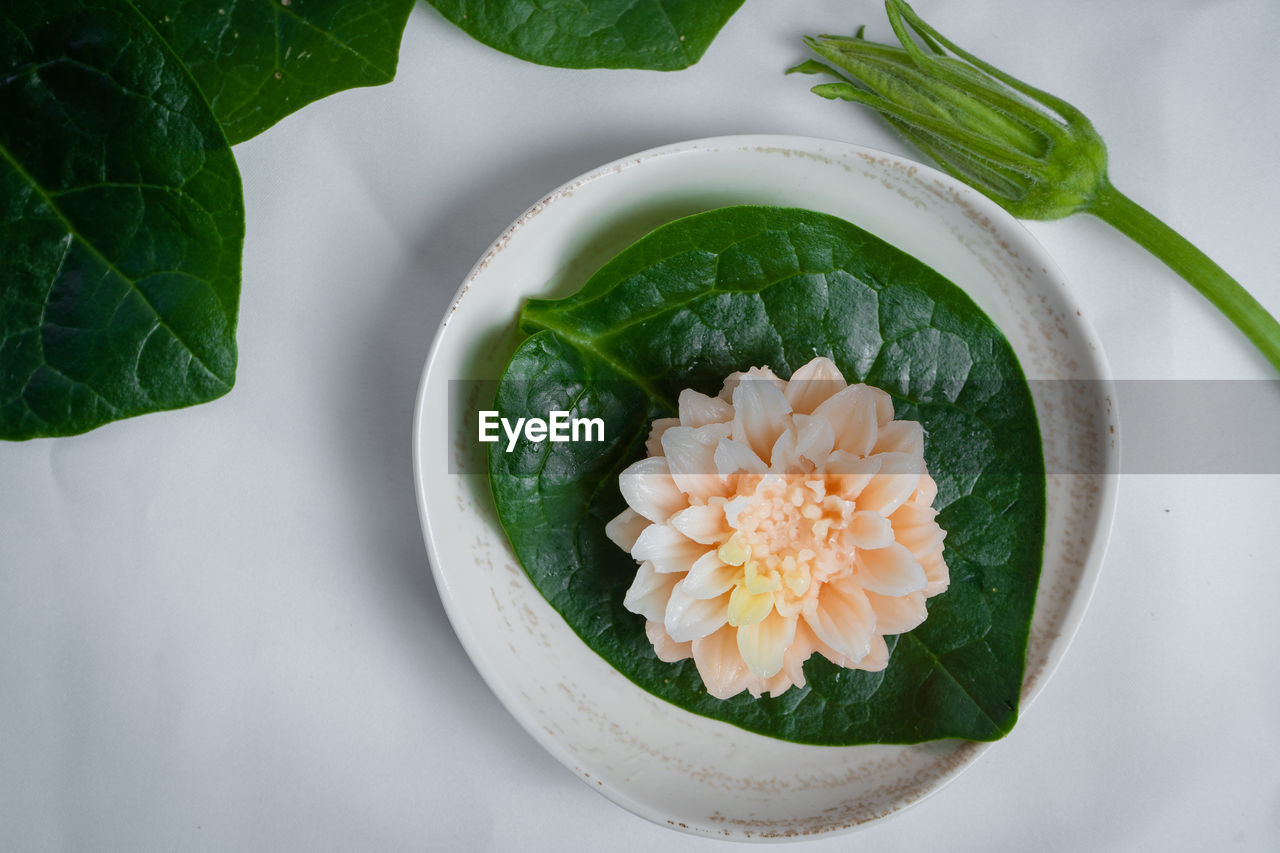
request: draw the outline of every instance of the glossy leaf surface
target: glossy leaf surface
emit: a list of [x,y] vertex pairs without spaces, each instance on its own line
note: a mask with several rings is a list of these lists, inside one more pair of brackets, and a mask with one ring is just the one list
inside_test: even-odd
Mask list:
[[101,0],[17,0],[0,7],[0,249],[0,438],[75,434],[119,418],[207,401],[226,393],[235,381],[235,333],[244,224],[240,180],[229,145],[197,86],[168,47],[131,5]]
[[395,76],[401,37],[414,0],[169,0],[131,0],[187,65],[209,101],[232,143],[249,139],[305,105],[341,90],[390,82]]
[[[606,421],[605,443],[520,441],[512,452],[490,444],[490,480],[501,522],[532,582],[586,643],[634,683],[681,708],[775,737],[816,744],[903,743],[950,737],[989,740],[1004,736],[1016,720],[1028,633],[1042,555],[1045,503],[1043,459],[1031,395],[1010,346],[995,326],[962,291],[920,262],[848,223],[827,215],[791,209],[740,207],[703,213],[662,227],[620,254],[568,299],[530,302],[521,319],[530,336],[518,347],[499,386],[497,405],[504,417],[546,417],[553,409]],[[930,601],[926,623],[894,640],[889,666],[880,674],[840,669],[816,655],[805,666],[808,686],[757,700],[744,693],[723,702],[707,695],[691,659],[670,665],[657,659],[645,635],[643,618],[624,609],[622,599],[636,572],[634,560],[605,537],[603,525],[623,508],[616,475],[643,454],[651,419],[673,413],[676,396],[686,386],[714,395],[728,373],[766,364],[784,377],[817,355],[833,358],[846,377],[879,386],[894,396],[897,416],[921,420],[926,432],[925,458],[939,489],[937,501],[951,576],[950,589]]]
[[572,68],[629,68],[672,71],[694,65],[744,0],[495,0],[428,0],[441,14],[478,40],[498,50],[535,63]]

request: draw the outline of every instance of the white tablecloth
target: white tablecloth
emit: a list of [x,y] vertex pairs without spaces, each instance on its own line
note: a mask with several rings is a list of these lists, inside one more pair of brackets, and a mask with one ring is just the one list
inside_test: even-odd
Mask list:
[[[677,74],[566,71],[528,65],[480,46],[421,4],[410,18],[395,84],[335,95],[235,149],[244,178],[247,220],[237,388],[214,404],[118,423],[77,438],[0,445],[0,849],[525,849],[710,850],[713,843],[649,824],[598,796],[545,753],[497,703],[456,642],[431,580],[411,484],[410,419],[419,373],[444,309],[474,260],[512,219],[554,186],[601,163],[663,143],[732,133],[767,132],[837,138],[918,157],[871,115],[806,94],[810,80],[780,74],[805,55],[799,36],[870,24],[869,36],[888,38],[883,10],[872,0],[749,0],[697,67]],[[1280,523],[1280,476],[1124,475],[1112,543],[1091,608],[1063,665],[1011,734],[938,796],[854,836],[805,842],[805,850],[1274,850],[1280,833]],[[1080,106],[1109,141],[1114,182],[1194,240],[1280,314],[1279,66],[1280,7],[1265,0],[1029,4],[1008,0],[956,3],[918,0],[918,10],[966,48]],[[1200,296],[1101,222],[1082,217],[1028,226],[1065,270],[1121,379],[1275,379],[1274,371]],[[1221,413],[1225,424],[1251,416],[1242,410]]]

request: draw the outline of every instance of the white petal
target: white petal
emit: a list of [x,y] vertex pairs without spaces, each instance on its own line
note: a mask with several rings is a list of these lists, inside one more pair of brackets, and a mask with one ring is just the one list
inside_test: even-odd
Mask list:
[[678,400],[679,421],[683,426],[698,427],[713,423],[724,423],[732,420],[733,412],[732,406],[725,400],[715,397],[709,397],[691,389],[686,389],[680,392]]
[[671,427],[663,434],[662,445],[671,475],[677,487],[695,501],[702,502],[714,495],[723,495],[727,492],[725,484],[718,474],[715,459],[716,444],[727,437],[731,428],[729,424],[713,424],[697,428],[682,426]]
[[816,637],[840,658],[833,661],[844,666],[861,660],[868,653],[874,632],[875,614],[862,591],[852,584],[835,582],[826,584],[821,589],[815,602],[807,608],[804,617]]
[[824,357],[817,357],[794,372],[786,387],[786,396],[795,412],[807,414],[811,413],[822,403],[846,387],[847,383],[839,370],[831,360]]
[[699,674],[709,693],[717,699],[727,699],[743,691],[752,677],[738,650],[735,629],[726,626],[710,635],[692,642],[692,652]]
[[890,596],[900,596],[924,589],[928,581],[924,569],[904,546],[894,543],[887,547],[873,550],[858,550],[854,556],[858,567],[858,581],[866,590]]
[[668,523],[675,529],[691,540],[706,545],[717,545],[725,541],[732,533],[726,521],[723,502],[689,507],[673,515]]
[[856,498],[859,509],[872,510],[888,517],[916,491],[923,469],[923,461],[900,453],[885,453],[869,457],[882,460],[880,470],[862,490]]
[[900,634],[913,629],[923,622],[927,616],[924,592],[916,592],[903,596],[885,596],[869,591],[865,591],[867,598],[876,614],[876,631],[880,634]]
[[684,591],[680,582],[676,584],[672,589],[662,621],[666,629],[674,641],[681,642],[696,640],[710,634],[726,624],[727,616],[728,594],[711,599],[701,599],[695,598]]
[[714,460],[716,469],[723,479],[735,474],[742,473],[764,475],[768,470],[768,465],[753,451],[746,445],[731,439],[725,439],[718,443],[714,453]]
[[857,548],[864,549],[878,549],[886,547],[894,542],[894,531],[888,519],[873,511],[862,510],[853,512],[848,530],[850,537],[850,544]]
[[640,460],[630,466],[619,475],[619,488],[628,505],[640,515],[654,522],[665,522],[672,514],[688,505],[688,499],[677,487],[670,474],[667,460],[659,456]]
[[685,578],[682,589],[690,596],[701,599],[715,598],[731,590],[737,580],[742,577],[743,571],[741,567],[724,565],[715,551],[708,553],[696,561]]
[[865,385],[852,385],[842,390],[821,404],[812,414],[828,420],[834,430],[835,448],[860,456],[868,455],[875,443],[878,431],[876,404],[876,397],[871,393],[872,389]]
[[662,573],[687,572],[698,558],[707,552],[707,546],[694,542],[670,526],[663,524],[652,524],[642,532],[631,552],[635,560],[652,562],[656,571]]
[[605,531],[607,537],[618,546],[629,553],[632,549],[639,535],[651,522],[628,507],[606,524]]
[[664,574],[656,572],[651,563],[641,563],[635,579],[625,595],[624,605],[629,611],[642,615],[647,619],[661,621],[664,617],[671,590],[682,576],[675,574]]
[[661,439],[666,430],[680,424],[679,418],[659,418],[652,422],[649,435],[646,440],[646,451],[649,456],[663,456],[663,451],[661,445]]
[[771,450],[778,438],[791,422],[791,409],[778,383],[759,379],[743,379],[733,391],[733,402],[734,414],[732,438],[747,445],[763,459]]
[[901,452],[918,459],[923,458],[924,444],[923,426],[917,421],[907,420],[895,420],[880,428],[872,453]]
[[646,634],[653,646],[657,657],[664,662],[672,663],[692,657],[692,642],[676,643],[669,635],[660,621],[647,620],[645,626]]
[[796,619],[782,616],[774,609],[767,618],[757,623],[738,628],[737,641],[740,654],[753,674],[766,679],[771,678],[781,672],[785,651],[795,637]]

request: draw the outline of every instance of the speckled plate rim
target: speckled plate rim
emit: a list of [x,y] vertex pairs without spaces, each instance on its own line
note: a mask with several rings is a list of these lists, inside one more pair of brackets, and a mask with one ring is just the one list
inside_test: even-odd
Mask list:
[[[824,159],[845,157],[883,164],[889,169],[927,181],[962,207],[968,218],[981,222],[1014,257],[1030,259],[1059,292],[1055,295],[1075,310],[1075,317],[1066,318],[1085,345],[1089,362],[1074,372],[1095,383],[1106,400],[1106,419],[1111,433],[1096,477],[1097,520],[1086,533],[1088,551],[1061,615],[1045,636],[1032,636],[1020,710],[1025,712],[1062,658],[1082,620],[1095,587],[1111,531],[1118,489],[1119,451],[1118,418],[1110,370],[1097,335],[1088,324],[1056,264],[1026,229],[991,201],[938,171],[898,156],[835,141],[792,136],[750,135],[697,140],[655,148],[606,164],[562,185],[526,210],[498,237],[467,275],[441,323],[423,371],[414,413],[413,454],[416,496],[433,575],[452,626],[477,669],[506,708],[547,751],[592,787],[628,810],[651,821],[697,835],[744,840],[773,840],[795,836],[791,833],[744,830],[683,822],[635,797],[609,779],[591,777],[563,740],[531,713],[529,697],[515,692],[487,655],[460,603],[432,516],[433,491],[430,487],[426,446],[430,419],[441,411],[443,386],[451,377],[438,375],[437,365],[446,347],[458,345],[448,333],[449,323],[496,256],[511,246],[533,219],[555,215],[564,202],[585,187],[663,159],[726,150],[739,152],[750,150]],[[993,744],[962,744],[955,765],[904,797],[885,813],[854,821],[837,819],[803,835],[826,834],[859,828],[889,817],[939,791]],[[514,318],[523,296],[512,294],[510,311]],[[1042,643],[1042,652],[1033,660],[1032,649]],[[856,223],[875,232],[865,221]]]

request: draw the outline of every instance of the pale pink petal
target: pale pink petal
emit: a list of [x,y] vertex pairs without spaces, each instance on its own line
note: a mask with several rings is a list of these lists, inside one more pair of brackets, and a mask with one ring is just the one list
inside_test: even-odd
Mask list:
[[847,383],[839,370],[831,360],[824,357],[817,357],[794,372],[786,387],[786,395],[794,412],[810,414],[822,403],[846,387]]
[[720,442],[715,449],[714,458],[715,466],[722,478],[727,478],[732,475],[742,473],[762,475],[768,471],[768,465],[753,451],[746,445],[731,439],[725,439]]
[[739,495],[725,502],[724,507],[724,511],[727,523],[732,527],[736,529],[739,525],[739,518],[742,512],[750,508],[752,501],[752,496],[748,495]]
[[824,585],[815,601],[804,613],[804,617],[815,636],[841,659],[834,662],[848,665],[842,661],[857,662],[868,653],[874,632],[875,615],[865,595],[855,584],[832,582]]
[[778,696],[795,685],[785,671],[781,671],[770,679],[757,678],[748,684],[747,690],[757,699],[766,692],[771,696]]
[[830,423],[824,418],[807,415],[795,415],[793,419],[796,429],[796,447],[795,451],[798,456],[808,460],[816,466],[821,466],[825,464],[833,450],[835,435]]
[[923,458],[924,442],[923,426],[917,421],[905,420],[894,420],[880,428],[872,453],[900,452],[905,453],[917,459]]
[[732,420],[733,410],[729,402],[718,397],[709,397],[691,389],[686,389],[680,392],[678,400],[679,421],[683,426],[698,427],[713,423],[724,423]]
[[688,500],[685,494],[679,490],[671,476],[666,458],[659,456],[645,458],[629,466],[619,475],[619,488],[628,505],[640,515],[653,522],[663,523],[675,512],[687,506]]
[[914,592],[904,596],[885,596],[869,591],[865,591],[867,598],[876,614],[876,631],[880,634],[899,634],[913,629],[923,622],[927,615],[924,592]]
[[866,590],[890,596],[900,596],[924,589],[928,581],[924,569],[905,547],[895,543],[883,548],[856,552],[855,558],[858,568],[858,581]]
[[658,457],[663,455],[661,444],[662,437],[666,430],[680,424],[679,418],[660,418],[653,421],[649,435],[646,440],[646,450],[648,455],[652,457]]
[[859,457],[868,455],[875,443],[878,431],[876,400],[866,385],[853,385],[845,388],[821,404],[814,412],[814,416],[825,418],[832,426],[835,438],[834,449],[845,451]]
[[874,401],[877,417],[878,428],[884,429],[894,418],[894,405],[892,397],[882,389],[867,385],[862,385]]
[[760,368],[754,367],[745,372],[734,372],[727,377],[718,396],[727,402],[732,402],[734,392],[739,384],[744,380],[768,381],[773,383],[780,389],[785,387],[784,381],[777,377],[769,367],[765,366]]
[[[763,683],[763,688],[760,693],[767,693],[770,695],[781,695],[791,689],[796,684],[786,673],[786,669],[775,675],[770,679],[760,679]],[[759,697],[759,693],[754,693],[755,697]],[[746,689],[750,690],[750,684]]]
[[886,547],[894,542],[894,532],[889,520],[878,513],[870,511],[864,510],[853,512],[848,529],[850,544],[856,548],[865,549],[877,549]]
[[912,496],[911,501],[915,503],[927,506],[931,506],[936,498],[938,490],[935,480],[927,473],[922,473],[916,492]]
[[795,636],[796,619],[783,617],[774,610],[763,621],[738,628],[737,641],[740,654],[753,674],[764,679],[772,678],[781,671],[785,652]]
[[657,657],[664,662],[672,663],[692,657],[692,642],[677,643],[669,636],[661,622],[647,619],[645,627],[646,634],[653,646]]
[[872,639],[870,650],[862,660],[850,667],[871,672],[881,671],[888,665],[889,653],[884,637],[876,634]]
[[825,473],[834,480],[833,492],[848,500],[856,499],[873,477],[879,472],[882,462],[879,456],[860,457],[845,451],[835,451],[828,458],[824,467]]
[[699,639],[715,631],[726,624],[727,616],[728,594],[711,599],[701,599],[693,597],[684,591],[680,582],[676,584],[672,589],[662,621],[666,629],[675,642],[684,642]]
[[709,635],[693,641],[692,653],[699,674],[709,693],[717,699],[727,699],[743,691],[752,677],[737,648],[736,630],[727,626]]
[[731,590],[736,582],[742,577],[743,571],[740,566],[728,566],[722,563],[716,552],[709,552],[694,563],[684,581],[683,590],[692,597],[702,599],[714,598]]
[[[833,663],[839,666],[850,668],[857,668],[857,662],[851,661],[834,650],[815,635],[813,641],[813,645],[814,651]],[[807,626],[807,621],[804,619],[799,620]],[[872,642],[874,645],[874,636]]]
[[734,416],[732,434],[733,440],[744,443],[763,459],[771,450],[778,438],[790,423],[790,406],[777,382],[754,379],[743,379],[733,391]]
[[676,574],[665,574],[656,572],[651,563],[645,562],[640,565],[635,578],[624,598],[624,606],[631,612],[643,615],[646,619],[661,621],[664,617],[671,591],[681,576]]
[[796,449],[796,433],[794,427],[788,427],[778,437],[769,453],[769,464],[771,472],[782,473],[802,473],[801,461]]
[[931,597],[945,591],[949,585],[949,571],[943,557],[943,548],[939,547],[934,551],[919,560],[924,570],[928,582],[923,590],[926,597]]
[[678,488],[685,493],[695,502],[704,502],[712,496],[722,496],[726,494],[726,485],[718,474],[715,459],[715,450],[719,442],[728,437],[730,424],[713,424],[697,428],[678,426],[667,429],[662,438],[662,445],[672,477]]
[[656,571],[662,573],[687,572],[698,558],[708,551],[707,546],[694,542],[670,526],[663,524],[652,524],[641,533],[631,553],[636,560],[652,562]]
[[917,487],[923,470],[923,461],[900,453],[883,453],[869,458],[882,460],[880,470],[862,490],[857,497],[858,508],[875,511],[885,516],[889,515],[910,498]]
[[[753,695],[778,695],[805,682],[804,664],[816,651],[839,666],[876,671],[886,667],[889,655],[884,637],[912,630],[927,616],[926,598],[947,588],[949,575],[942,552],[945,533],[936,522],[937,483],[924,471],[924,428],[916,422],[893,420],[893,399],[883,391],[863,385],[848,386],[831,360],[817,357],[783,382],[766,367],[730,375],[717,398],[686,389],[679,397],[679,418],[655,421],[648,445],[653,457],[624,471],[621,487],[629,508],[606,525],[606,534],[642,562],[624,603],[646,617],[646,633],[661,661],[676,661],[692,656],[710,694],[725,699],[747,690]],[[751,594],[747,579],[762,590]]]
[[651,522],[628,507],[606,524],[605,531],[607,537],[625,551],[630,552],[640,534]]
[[794,685],[802,687],[806,684],[803,666],[816,649],[817,640],[807,622],[803,619],[798,619],[795,636],[784,657],[783,664],[783,671]]
[[696,542],[707,545],[717,545],[725,541],[732,533],[726,521],[723,501],[705,505],[691,506],[673,515],[667,523],[688,538]]
[[942,544],[946,534],[935,521],[937,513],[931,506],[923,505],[908,501],[902,505],[888,518],[892,525],[895,539],[910,551],[919,560],[938,549]]

